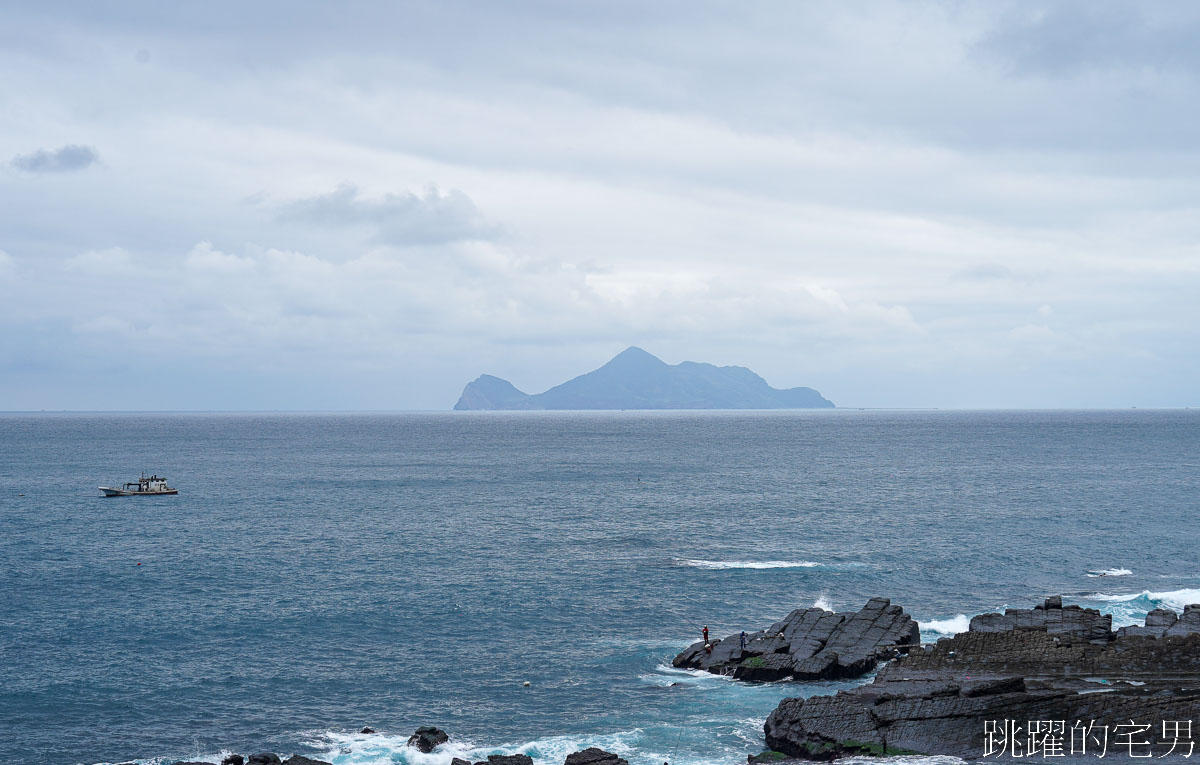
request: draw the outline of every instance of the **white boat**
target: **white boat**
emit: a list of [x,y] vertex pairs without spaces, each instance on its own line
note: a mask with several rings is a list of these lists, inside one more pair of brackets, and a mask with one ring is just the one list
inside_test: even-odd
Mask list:
[[169,487],[166,479],[155,475],[147,477],[143,474],[138,481],[125,483],[119,488],[101,486],[99,489],[105,497],[126,496],[174,495],[179,493],[177,489]]

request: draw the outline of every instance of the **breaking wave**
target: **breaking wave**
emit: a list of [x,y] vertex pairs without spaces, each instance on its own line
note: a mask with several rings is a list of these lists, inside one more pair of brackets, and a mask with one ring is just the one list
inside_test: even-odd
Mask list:
[[1132,575],[1132,571],[1125,568],[1110,568],[1108,569],[1103,569],[1089,570],[1086,574],[1087,577],[1093,578],[1113,576],[1125,576]]
[[1182,589],[1171,591],[1159,592],[1143,591],[1139,593],[1120,594],[1094,593],[1081,596],[1082,600],[1100,604],[1100,611],[1112,613],[1114,627],[1144,624],[1146,613],[1157,608],[1166,608],[1179,612],[1187,605],[1200,602],[1200,589]]
[[968,631],[971,618],[964,614],[960,614],[944,620],[932,620],[919,622],[920,629],[922,633],[931,633],[939,635],[953,635]]
[[825,566],[825,564],[809,561],[714,561],[694,559],[676,559],[677,565],[714,570],[737,569],[774,569],[797,568],[816,568]]
[[[658,765],[667,761],[674,765],[711,765],[715,762],[736,762],[745,758],[747,750],[761,748],[761,719],[749,718],[731,721],[694,720],[683,726],[656,726],[644,729],[638,728],[606,734],[547,737],[521,744],[512,743],[495,746],[477,746],[467,741],[451,741],[426,754],[406,745],[408,736],[331,732],[311,733],[303,744],[309,751],[305,755],[337,765],[450,765],[455,757],[474,763],[494,754],[527,754],[538,765],[561,765],[568,754],[594,746],[616,753],[634,765]],[[954,757],[911,755],[885,758],[857,757],[840,760],[848,765],[876,765],[882,762],[892,765],[959,765],[965,761]],[[216,754],[192,755],[191,761],[217,764],[230,752],[224,751]],[[158,757],[132,761],[144,765],[167,765],[176,759]]]

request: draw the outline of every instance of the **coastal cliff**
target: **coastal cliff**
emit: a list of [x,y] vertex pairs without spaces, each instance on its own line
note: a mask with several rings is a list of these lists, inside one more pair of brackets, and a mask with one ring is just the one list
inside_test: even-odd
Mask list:
[[466,385],[454,410],[555,410],[676,409],[768,409],[831,408],[835,405],[812,388],[775,389],[748,368],[733,366],[719,367],[711,364],[691,362],[669,365],[640,348],[630,347],[599,368],[538,394],[525,394],[506,380],[486,374]]

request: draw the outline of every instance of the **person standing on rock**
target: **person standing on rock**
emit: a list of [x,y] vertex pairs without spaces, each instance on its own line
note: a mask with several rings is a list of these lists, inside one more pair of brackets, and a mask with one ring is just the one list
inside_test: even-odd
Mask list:
[[706,624],[702,629],[702,634],[704,644],[709,644],[709,629]]
[[740,649],[744,651],[746,647],[746,632],[742,631],[740,634]]

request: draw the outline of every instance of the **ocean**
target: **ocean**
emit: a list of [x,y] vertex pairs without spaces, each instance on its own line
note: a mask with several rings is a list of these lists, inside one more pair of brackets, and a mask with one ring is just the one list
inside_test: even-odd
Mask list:
[[[762,722],[782,697],[833,692],[852,683],[746,684],[670,668],[670,658],[708,627],[716,635],[766,626],[799,606],[858,610],[872,595],[888,596],[921,622],[926,641],[964,629],[971,615],[1010,606],[1030,607],[1048,594],[1113,613],[1117,624],[1135,623],[1151,608],[1200,601],[1200,411],[961,412],[836,410],[803,412],[260,414],[0,414],[0,761],[32,765],[218,760],[226,752],[302,753],[339,764],[448,765],[450,757],[525,752],[542,765],[560,765],[569,752],[594,744],[626,756],[633,765],[739,763],[762,749]],[[168,476],[179,497],[103,499],[96,486],[134,479],[142,470]],[[404,747],[419,725],[438,725],[452,734],[452,744],[428,756]]]

